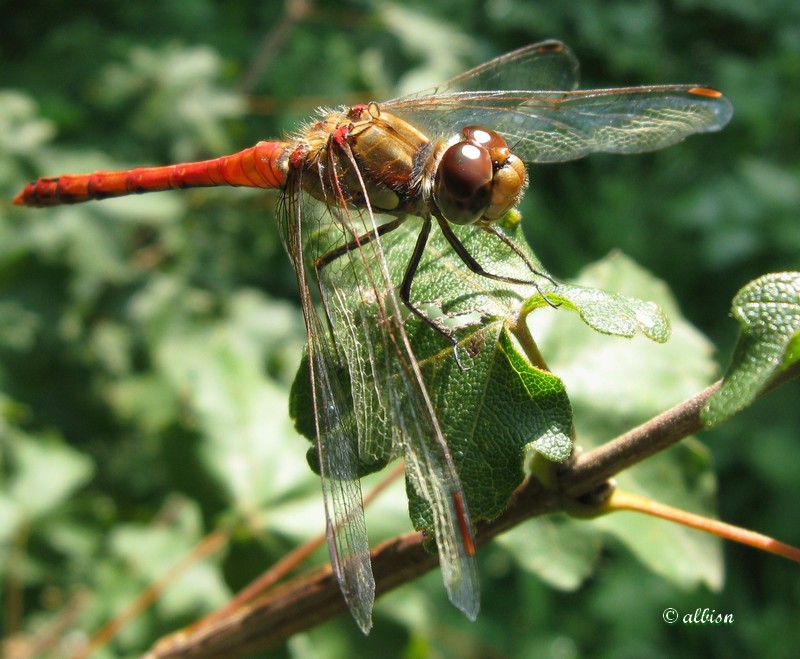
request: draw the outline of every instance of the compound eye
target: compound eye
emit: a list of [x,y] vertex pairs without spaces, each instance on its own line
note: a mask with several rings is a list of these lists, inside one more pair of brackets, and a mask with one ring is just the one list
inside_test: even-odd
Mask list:
[[490,202],[493,178],[493,163],[488,151],[473,140],[466,140],[453,145],[446,150],[437,170],[434,187],[434,197],[437,205],[445,219],[456,224],[471,224],[481,219]]
[[504,138],[494,131],[480,126],[467,126],[462,131],[462,135],[466,141],[470,141],[485,148],[490,151],[499,150],[508,152],[508,146]]

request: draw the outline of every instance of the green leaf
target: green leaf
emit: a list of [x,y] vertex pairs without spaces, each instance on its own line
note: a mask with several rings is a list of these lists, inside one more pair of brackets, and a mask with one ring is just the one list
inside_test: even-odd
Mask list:
[[662,310],[654,302],[641,300],[616,293],[611,293],[597,289],[565,284],[561,284],[554,292],[548,294],[546,302],[543,298],[534,298],[526,307],[531,310],[541,306],[545,303],[560,304],[567,308],[578,312],[582,320],[590,327],[600,333],[615,336],[630,338],[639,333],[656,342],[663,343],[669,339],[670,333],[669,321]]
[[564,380],[576,411],[576,425],[582,443],[594,445],[630,428],[632,424],[646,420],[694,394],[712,382],[717,367],[712,358],[714,349],[708,340],[682,317],[675,301],[664,284],[623,254],[615,253],[587,267],[578,276],[574,284],[591,289],[616,291],[613,296],[652,300],[662,311],[658,313],[670,318],[671,338],[666,344],[651,341],[642,334],[621,342],[591,331],[573,315],[558,312],[538,313],[529,316],[528,324],[550,369]]
[[[524,430],[525,435],[530,438],[525,447],[526,452],[534,450],[553,462],[563,463],[568,459],[572,449],[571,428],[571,407],[565,393],[563,382],[557,377],[544,369],[533,366],[513,341],[505,327],[499,339],[498,347],[516,376],[508,390],[498,397],[495,414],[504,412],[503,403],[510,402],[508,411],[514,416],[517,427],[524,427],[524,420],[528,418],[533,426]],[[534,407],[529,415],[524,414],[522,406],[512,397],[521,384],[528,397],[524,404]],[[488,405],[495,401],[487,400]]]
[[800,357],[800,272],[784,272],[765,275],[749,283],[738,292],[733,300],[731,313],[740,325],[740,336],[721,388],[707,402],[702,413],[703,422],[710,427],[718,425],[751,403],[775,375],[797,362]]
[[[608,293],[589,286],[557,284],[537,276],[537,286],[508,284],[471,273],[438,231],[434,230],[414,279],[411,301],[433,322],[457,335],[468,367],[462,372],[442,336],[411,313],[403,321],[420,366],[437,417],[460,477],[472,519],[490,519],[501,513],[514,489],[523,481],[527,453],[534,451],[557,463],[566,460],[571,450],[572,411],[562,380],[540,366],[541,358],[517,328],[525,316],[535,335],[539,317],[570,316],[569,310],[577,311],[582,320],[599,333],[627,337],[640,334],[661,343],[669,337],[670,326],[660,306],[618,293]],[[347,307],[331,311],[339,347],[349,368],[352,411],[359,427],[359,445],[369,447],[361,465],[367,472],[395,455],[393,418],[369,412],[392,409],[391,376],[381,370],[387,345],[383,325],[367,321],[381,316],[372,296],[358,296],[359,281],[369,281],[368,275],[352,275],[335,260],[328,268],[338,268],[334,275],[326,273],[329,299],[346,300]],[[454,227],[468,252],[489,272],[519,279],[535,279],[521,259],[496,237],[470,227]],[[381,239],[393,283],[402,280],[418,230],[413,219]],[[298,374],[293,391],[293,416],[306,435],[314,437],[307,369]],[[429,509],[409,485],[410,512],[415,528],[431,528]],[[511,213],[501,228],[524,251],[537,269],[541,268],[520,235],[518,214]],[[365,261],[345,254],[355,270]],[[371,359],[371,371],[361,371],[356,365]],[[331,232],[315,234],[318,241],[331,241]],[[628,265],[618,258],[618,269]]]
[[[534,365],[504,325],[518,316],[525,300],[540,290],[534,285],[512,285],[482,277],[470,272],[437,229],[433,233],[413,281],[412,302],[430,319],[458,337],[466,370],[459,369],[451,345],[428,325],[402,307],[403,321],[441,428],[462,483],[472,519],[494,518],[503,510],[512,492],[523,481],[525,456],[529,450],[538,450],[552,460],[565,461],[571,452],[571,409],[562,384],[556,376]],[[363,472],[378,468],[398,453],[398,432],[417,432],[403,421],[417,414],[408,400],[416,394],[404,388],[386,327],[377,304],[362,282],[375,280],[375,271],[360,272],[361,264],[376,254],[363,247],[366,259],[349,253],[332,262],[325,270],[326,288],[339,351],[349,370],[349,401],[350,411],[356,420]],[[535,278],[518,256],[494,236],[470,227],[455,228],[469,253],[490,273],[526,279]],[[392,283],[403,279],[419,229],[419,220],[413,219],[381,239]],[[298,374],[293,393],[293,417],[306,435],[314,435],[307,370]],[[428,507],[412,494],[410,506],[415,527],[430,527]],[[518,214],[505,226],[512,240],[519,240]],[[313,236],[329,249],[332,231]],[[539,276],[543,288],[552,284]]]
[[89,458],[68,446],[58,437],[50,435],[31,436],[18,432],[11,433],[9,446],[13,470],[8,482],[7,497],[19,508],[22,517],[28,521],[34,520],[51,512],[62,503],[77,489],[89,480],[93,471],[93,466]]
[[[524,465],[527,452],[534,450],[555,461],[562,462],[568,458],[572,447],[570,434],[572,421],[571,409],[562,381],[553,374],[532,365],[505,328],[495,325],[498,335],[487,329],[486,346],[473,358],[470,369],[463,372],[447,361],[426,363],[423,370],[443,432],[455,461],[473,520],[494,518],[503,511],[511,495],[525,477]],[[427,528],[431,523],[427,509],[418,498],[410,497],[411,514],[416,528]]]
[[496,543],[503,547],[522,569],[534,574],[555,588],[569,591],[576,590],[592,573],[602,545],[601,537],[593,528],[582,520],[575,520],[565,515],[554,515],[531,520],[512,529],[497,538]]

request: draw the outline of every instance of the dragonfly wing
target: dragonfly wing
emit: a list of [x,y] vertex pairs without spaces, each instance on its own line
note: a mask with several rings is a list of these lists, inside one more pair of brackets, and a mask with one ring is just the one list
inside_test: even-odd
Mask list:
[[579,63],[570,49],[560,41],[550,40],[523,47],[514,51],[504,54],[463,73],[436,87],[397,100],[415,99],[419,102],[424,102],[425,97],[469,91],[482,91],[498,89],[513,90],[571,90],[576,88],[578,83]]
[[[359,247],[347,250],[325,265],[320,277],[338,351],[349,372],[353,414],[358,431],[360,460],[364,463],[382,463],[401,453],[405,459],[408,479],[415,490],[431,507],[434,521],[434,532],[446,587],[453,603],[474,619],[479,609],[479,585],[472,530],[458,473],[450,453],[405,326],[407,311],[398,298],[395,287],[402,276],[413,245],[393,243],[391,266],[378,233],[378,219],[368,208],[358,210],[341,203],[330,206],[330,217],[320,225],[316,240],[332,249],[339,247],[352,236],[363,236]],[[337,242],[325,239],[325,232],[339,235]],[[354,171],[358,168],[354,159],[351,163]],[[322,172],[332,172],[330,165]]]
[[395,292],[381,240],[375,240],[358,251],[369,253],[367,281],[380,282],[383,298],[380,326],[382,336],[374,344],[370,352],[378,358],[365,365],[369,370],[368,378],[359,380],[364,386],[371,381],[378,383],[378,396],[384,403],[391,427],[398,430],[393,439],[395,445],[405,458],[407,478],[416,492],[431,508],[435,535],[443,578],[450,600],[472,620],[476,619],[480,603],[480,594],[474,538],[460,479],[441,428],[403,320],[404,310]]
[[327,332],[323,327],[312,298],[307,270],[304,266],[304,232],[299,195],[299,182],[290,181],[282,198],[278,214],[279,232],[296,271],[307,332],[307,349],[314,413],[316,438],[326,515],[326,533],[333,569],[348,607],[359,626],[366,635],[371,628],[375,589],[359,477],[359,462],[356,425],[350,411],[349,400],[343,387],[339,365]]
[[[358,457],[355,444],[354,426],[334,411],[330,401],[343,397],[334,393],[340,385],[323,381],[330,373],[330,368],[320,366],[324,361],[312,356],[312,379],[318,417],[323,417],[318,423],[318,447],[321,475],[326,511],[326,532],[333,568],[349,610],[364,633],[368,633],[372,626],[371,618],[375,593],[375,584],[370,561],[369,546],[358,471]],[[321,405],[327,405],[328,412],[321,412]],[[311,352],[319,348],[311,343]]]
[[[439,553],[443,579],[450,601],[472,621],[476,620],[480,607],[480,590],[474,538],[459,478],[443,439],[433,443],[429,440],[442,432],[432,428],[424,435],[419,430],[431,424],[424,418],[418,422],[407,423],[403,433],[407,476],[413,488],[431,507],[434,526],[434,533]],[[405,379],[406,386],[413,383],[416,378]]]
[[593,152],[626,154],[657,150],[675,143],[694,133],[720,130],[732,116],[732,105],[722,94],[708,88],[687,85],[583,91],[530,98],[519,105],[515,111],[498,120],[498,130],[506,135],[520,157],[530,162],[557,162],[575,159]]
[[691,85],[671,85],[563,92],[509,91],[481,92],[464,92],[442,95],[426,104],[405,103],[402,99],[386,109],[442,134],[442,126],[481,125],[501,133],[516,154],[527,162],[543,163],[573,160],[594,152],[635,153],[657,150],[675,143],[694,133],[720,130],[732,117],[732,107],[728,99],[714,89]]

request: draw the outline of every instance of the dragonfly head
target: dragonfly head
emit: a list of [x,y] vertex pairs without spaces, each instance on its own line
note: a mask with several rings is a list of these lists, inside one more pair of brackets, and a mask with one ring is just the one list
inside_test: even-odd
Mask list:
[[526,170],[521,160],[512,154],[505,140],[496,132],[477,126],[468,126],[461,131],[461,140],[446,149],[437,168],[434,185],[434,200],[443,217],[450,222],[463,225],[494,222],[516,205],[527,183]]

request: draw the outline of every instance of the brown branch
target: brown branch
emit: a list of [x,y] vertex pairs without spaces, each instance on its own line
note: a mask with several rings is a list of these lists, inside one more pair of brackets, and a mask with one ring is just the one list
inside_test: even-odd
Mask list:
[[599,486],[616,474],[703,429],[700,413],[708,398],[721,387],[721,379],[694,396],[639,426],[602,445],[588,453],[577,457],[573,464],[560,475],[559,482],[561,488],[566,494],[576,498]]
[[[296,633],[310,628],[347,610],[329,565],[292,580],[214,624],[200,626],[166,637],[156,644],[148,657],[154,659],[189,656],[199,658],[224,656],[233,657],[278,645]],[[560,510],[577,498],[594,491],[617,473],[703,429],[700,413],[708,397],[720,387],[721,381],[666,412],[575,460],[560,471],[558,491],[545,489],[537,480],[529,479],[516,491],[504,513],[493,521],[477,523],[476,538],[479,545],[528,519]],[[424,538],[421,533],[409,533],[384,542],[371,551],[378,596],[438,566],[438,557],[427,552],[423,546]],[[796,365],[774,380],[765,392],[799,374],[800,365]]]
[[[278,645],[296,633],[310,628],[347,610],[329,564],[290,581],[213,625],[194,628],[166,637],[147,655],[148,659],[162,659],[188,656],[201,658],[238,656]],[[414,579],[438,566],[438,556],[428,552],[422,547],[425,539],[422,533],[412,532],[381,543],[371,553],[378,596]],[[530,480],[516,492],[505,513],[498,519],[478,525],[476,535],[479,545],[527,518],[559,510],[560,498],[557,494],[545,491],[536,481]]]

